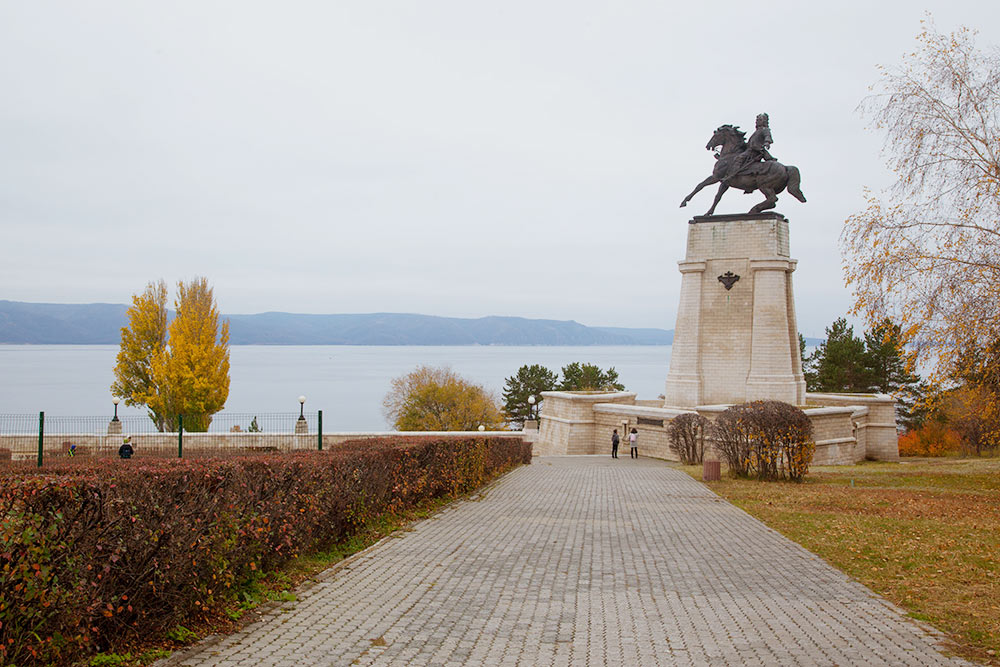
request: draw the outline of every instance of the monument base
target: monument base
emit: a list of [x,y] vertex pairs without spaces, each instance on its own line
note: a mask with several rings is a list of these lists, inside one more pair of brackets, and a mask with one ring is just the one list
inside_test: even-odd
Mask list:
[[679,264],[682,281],[670,366],[665,388],[664,406],[687,408],[710,404],[736,404],[769,398],[800,406],[805,404],[805,385],[801,364],[791,276],[797,263],[790,258],[788,221],[779,213],[695,217],[689,224],[686,257]]

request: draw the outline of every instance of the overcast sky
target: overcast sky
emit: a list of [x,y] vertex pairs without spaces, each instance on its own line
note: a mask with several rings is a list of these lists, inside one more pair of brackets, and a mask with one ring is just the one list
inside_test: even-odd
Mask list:
[[[801,168],[805,205],[784,192],[777,208],[791,220],[798,326],[815,337],[852,303],[842,275],[838,239],[845,217],[863,207],[862,190],[890,183],[880,155],[881,141],[855,109],[877,78],[877,64],[894,65],[912,48],[926,10],[941,30],[975,26],[981,46],[1000,44],[1000,3],[962,0],[813,3],[511,1],[157,2],[33,2],[0,0],[0,299],[59,303],[126,302],[149,281],[208,277],[223,313],[278,311],[318,313],[408,312],[463,317],[502,315],[575,320],[588,325],[674,327],[687,220],[709,208],[715,187],[704,190],[683,210],[677,204],[714,166],[705,144],[716,126],[730,122],[752,130],[756,113],[769,112],[776,158]],[[746,212],[761,196],[729,191],[717,213]]]

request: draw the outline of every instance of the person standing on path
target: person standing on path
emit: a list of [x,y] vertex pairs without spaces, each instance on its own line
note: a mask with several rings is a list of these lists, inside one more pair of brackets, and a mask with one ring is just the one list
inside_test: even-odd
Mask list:
[[612,458],[618,459],[618,451],[620,439],[617,429],[614,428],[611,441],[612,443]]
[[630,445],[630,458],[638,459],[637,448],[637,442],[638,436],[636,428],[632,428],[628,436]]

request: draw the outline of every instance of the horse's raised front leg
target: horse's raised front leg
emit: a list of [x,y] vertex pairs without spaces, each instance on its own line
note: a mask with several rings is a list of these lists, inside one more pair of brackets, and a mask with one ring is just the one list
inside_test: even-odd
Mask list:
[[716,207],[717,206],[726,190],[730,187],[725,183],[720,183],[720,186],[716,194],[715,198],[711,207],[705,215],[709,216],[713,215]]
[[750,211],[751,214],[760,213],[766,210],[775,208],[778,199],[777,198],[775,190],[771,188],[760,187],[760,192],[766,196],[765,201],[760,203],[753,207]]
[[693,191],[681,202],[680,207],[685,207],[690,200],[701,190],[705,187],[719,181],[720,180],[713,175],[707,178],[697,185]]

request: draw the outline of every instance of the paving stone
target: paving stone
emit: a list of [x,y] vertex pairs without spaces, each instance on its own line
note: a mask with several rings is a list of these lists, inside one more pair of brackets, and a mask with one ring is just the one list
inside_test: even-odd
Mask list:
[[375,545],[321,575],[317,583],[240,633],[206,642],[157,664],[195,667],[231,665],[539,665],[967,665],[940,652],[941,637],[906,617],[899,609],[719,497],[697,481],[659,461],[584,457],[540,458],[506,476],[476,500],[457,503],[432,518]]

